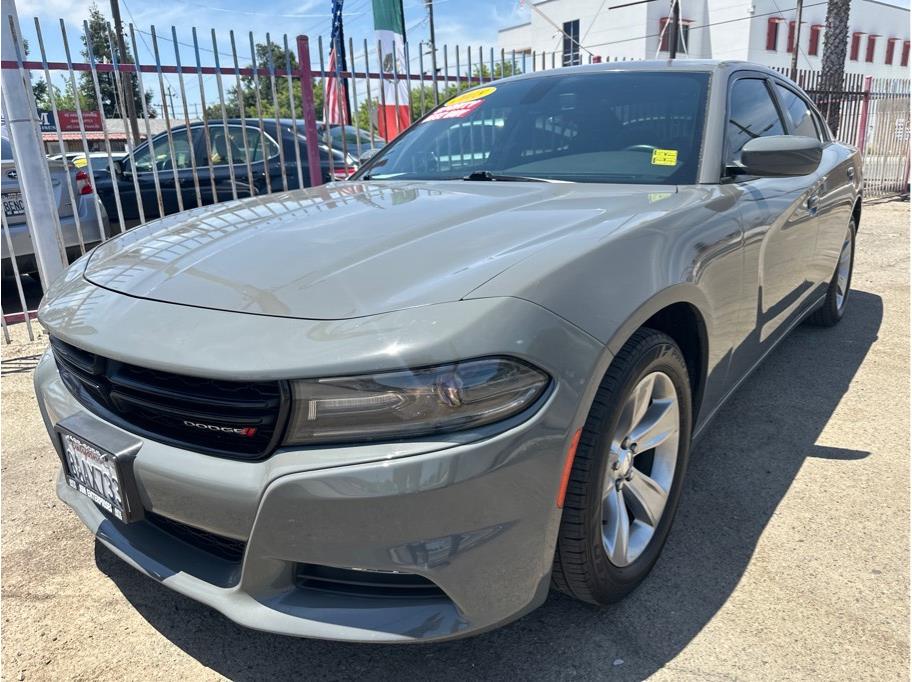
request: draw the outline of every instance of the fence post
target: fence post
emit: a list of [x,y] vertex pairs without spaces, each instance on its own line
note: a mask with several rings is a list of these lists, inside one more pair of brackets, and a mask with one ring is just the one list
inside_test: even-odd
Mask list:
[[67,267],[56,198],[53,189],[48,163],[42,148],[36,110],[31,91],[30,73],[21,66],[24,56],[18,17],[14,0],[2,0],[2,70],[2,88],[7,130],[13,146],[19,184],[24,198],[26,219],[33,245],[38,270],[45,288]]
[[319,151],[319,139],[317,131],[313,86],[313,77],[310,60],[309,49],[309,41],[307,35],[298,35],[297,40],[297,45],[302,98],[302,113],[307,144],[307,157],[311,186],[315,187],[324,183]]
[[858,125],[856,135],[856,146],[863,156],[865,152],[865,145],[868,125],[869,111],[869,105],[872,87],[873,76],[865,76],[863,84],[863,92]]

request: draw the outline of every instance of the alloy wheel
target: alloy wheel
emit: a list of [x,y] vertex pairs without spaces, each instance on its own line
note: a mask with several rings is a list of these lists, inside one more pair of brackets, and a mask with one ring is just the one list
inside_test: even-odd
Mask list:
[[678,396],[671,378],[658,370],[643,377],[630,394],[623,407],[617,426],[608,446],[608,460],[603,484],[602,503],[602,533],[603,547],[611,563],[617,566],[626,566],[635,561],[649,544],[662,517],[675,474],[680,435],[680,410]]
[[838,311],[842,310],[845,304],[848,294],[852,263],[853,237],[851,224],[847,231],[839,258],[837,267],[836,290],[836,306]]

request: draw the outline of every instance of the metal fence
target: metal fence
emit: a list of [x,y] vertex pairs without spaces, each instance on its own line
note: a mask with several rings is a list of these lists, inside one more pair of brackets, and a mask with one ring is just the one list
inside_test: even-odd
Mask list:
[[[324,125],[322,101],[329,82],[329,47],[320,37],[313,41],[304,36],[203,32],[194,28],[142,29],[129,23],[123,33],[130,57],[121,60],[117,37],[110,26],[85,23],[77,35],[63,21],[51,28],[3,16],[13,50],[3,53],[2,70],[19,74],[19,83],[31,83],[33,123],[48,156],[84,156],[67,160],[74,181],[65,186],[72,213],[57,240],[72,260],[103,239],[167,213],[255,194],[282,192],[345,177],[392,136],[378,111],[390,103],[406,108],[409,123],[463,89],[513,74],[564,68],[561,52],[508,52],[489,47],[416,44],[401,45],[401,60],[387,59],[380,42],[346,40],[348,69],[337,73],[346,80],[351,127]],[[882,81],[849,74],[843,89],[832,93],[818,89],[819,73],[801,71],[797,78],[824,112],[838,100],[843,115],[837,138],[865,151],[865,196],[878,197],[905,192],[908,185],[909,125],[909,81]],[[2,303],[4,336],[8,322],[29,321],[42,291],[36,278],[22,276],[40,270],[35,260],[14,245],[29,243],[15,237],[32,227],[8,212],[4,193],[3,252],[5,283]],[[138,140],[123,118],[125,99],[137,92]],[[91,212],[76,210],[80,202],[91,204]],[[50,84],[36,97],[36,83]],[[319,138],[320,145],[303,143]]]

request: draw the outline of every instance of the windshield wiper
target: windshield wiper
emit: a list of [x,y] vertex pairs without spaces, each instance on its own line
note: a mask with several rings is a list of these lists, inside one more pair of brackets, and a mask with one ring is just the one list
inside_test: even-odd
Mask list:
[[552,182],[544,178],[495,173],[489,170],[476,170],[467,175],[462,178],[466,181],[496,181],[519,182]]

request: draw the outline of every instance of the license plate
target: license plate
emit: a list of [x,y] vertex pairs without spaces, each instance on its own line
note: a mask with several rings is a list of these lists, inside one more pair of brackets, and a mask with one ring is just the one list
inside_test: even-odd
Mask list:
[[126,478],[116,456],[78,436],[58,426],[58,432],[61,439],[66,481],[70,487],[86,496],[107,512],[122,521],[127,522],[131,520],[129,511],[136,508],[127,498]]
[[4,211],[6,217],[12,217],[24,215],[25,211],[23,198],[21,192],[2,193],[2,199]]

